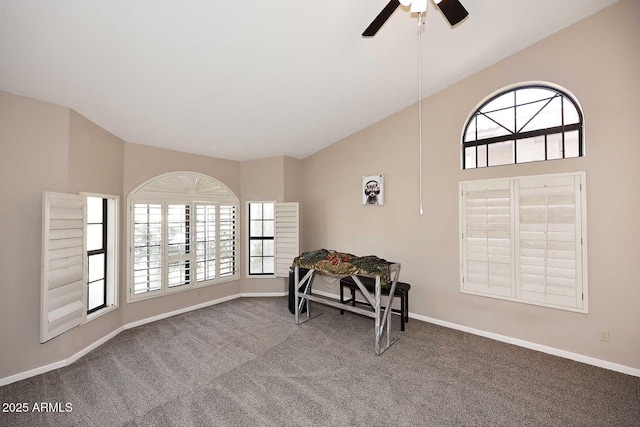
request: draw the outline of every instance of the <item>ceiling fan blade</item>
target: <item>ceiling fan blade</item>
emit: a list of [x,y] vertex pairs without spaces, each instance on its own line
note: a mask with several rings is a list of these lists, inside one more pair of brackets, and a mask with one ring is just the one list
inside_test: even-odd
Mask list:
[[468,12],[461,3],[457,0],[443,0],[439,1],[436,1],[436,4],[452,27],[459,23],[461,21],[468,16]]
[[401,3],[397,0],[390,0],[389,2],[372,22],[366,29],[362,34],[363,37],[370,37],[374,36],[381,27],[387,20]]

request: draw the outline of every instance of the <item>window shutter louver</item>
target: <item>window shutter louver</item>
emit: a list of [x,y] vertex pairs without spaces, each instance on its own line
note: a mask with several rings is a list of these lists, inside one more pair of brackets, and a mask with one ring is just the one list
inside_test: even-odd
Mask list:
[[461,263],[461,292],[477,294],[550,307],[588,313],[587,276],[586,207],[586,172],[572,172],[568,173],[461,182],[460,215],[461,239],[460,249]]
[[216,246],[217,212],[217,204],[196,204],[196,226],[195,237],[196,267],[197,281],[202,282],[216,279],[216,264],[217,250]]
[[162,249],[163,240],[162,235],[162,203],[136,203],[133,207],[132,238],[133,254],[133,293],[146,293],[160,290],[162,286],[162,260],[163,256]]
[[276,264],[276,275],[279,277],[288,277],[290,268],[295,257],[299,256],[299,204],[295,202],[287,203],[276,203],[275,210],[275,242]]
[[44,192],[43,197],[43,211],[41,279],[41,344],[86,321],[86,289],[85,254],[86,250],[85,235],[86,197],[82,196],[49,192]]
[[516,226],[517,243],[516,248],[518,298],[523,300],[576,308],[582,308],[582,285],[581,208],[580,176],[571,175],[559,177],[521,179],[516,182],[516,204],[519,217]]
[[238,239],[237,232],[237,207],[234,205],[220,205],[219,210],[219,260],[220,278],[235,276],[238,272],[236,255],[237,256]]
[[511,246],[512,240],[510,180],[505,180],[479,182],[470,182],[463,184],[462,222],[463,237],[462,235],[464,290],[502,296],[512,296],[513,287]]
[[193,267],[191,245],[191,208],[190,204],[168,204],[167,209],[167,288],[174,288],[191,284]]

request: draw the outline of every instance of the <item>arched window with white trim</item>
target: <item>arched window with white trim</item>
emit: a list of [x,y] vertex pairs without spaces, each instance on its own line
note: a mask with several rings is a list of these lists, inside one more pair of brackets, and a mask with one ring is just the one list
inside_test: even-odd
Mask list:
[[128,198],[128,284],[127,301],[133,301],[232,280],[239,279],[239,261],[238,198],[226,185],[206,175],[190,172],[175,172],[156,177],[142,184],[131,192]]
[[584,156],[583,114],[577,100],[565,91],[549,85],[539,84],[526,84],[500,92],[484,101],[470,116],[466,123],[462,137],[462,169],[470,169],[483,167],[580,157]]

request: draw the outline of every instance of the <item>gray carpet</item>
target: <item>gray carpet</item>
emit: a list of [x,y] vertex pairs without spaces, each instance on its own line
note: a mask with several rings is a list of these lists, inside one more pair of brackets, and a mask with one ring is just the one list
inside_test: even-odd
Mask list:
[[314,305],[325,314],[297,327],[288,311],[286,298],[243,298],[170,318],[126,331],[70,366],[0,388],[0,402],[47,402],[72,403],[71,413],[0,413],[1,426],[202,426],[213,425],[246,426],[364,426],[391,425],[414,426],[640,426],[640,378],[629,376],[425,323],[412,320],[401,334],[396,316],[392,323],[400,340],[380,357],[373,354],[373,319],[348,313],[342,316],[334,308]]

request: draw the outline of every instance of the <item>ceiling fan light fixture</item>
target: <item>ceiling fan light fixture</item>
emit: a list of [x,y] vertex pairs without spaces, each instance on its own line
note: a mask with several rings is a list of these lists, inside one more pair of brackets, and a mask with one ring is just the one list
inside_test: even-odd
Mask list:
[[426,11],[428,0],[413,0],[411,3],[411,7],[410,12],[413,13],[419,13],[426,12]]
[[463,20],[468,16],[468,12],[461,3],[457,0],[434,0],[435,4],[441,11],[449,23],[452,27],[456,25]]

